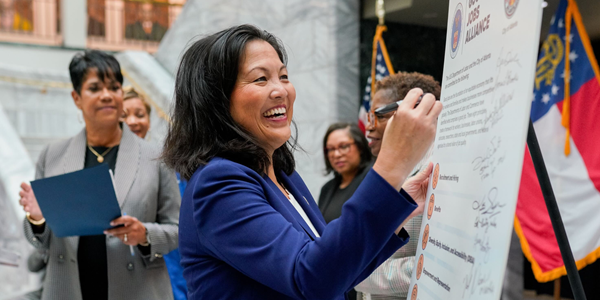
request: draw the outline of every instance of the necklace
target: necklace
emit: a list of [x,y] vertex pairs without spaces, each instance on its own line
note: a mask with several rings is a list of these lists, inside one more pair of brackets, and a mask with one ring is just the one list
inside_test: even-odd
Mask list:
[[282,183],[278,181],[279,184],[283,189],[285,195],[289,200],[290,196],[289,198],[290,193],[289,192],[286,188]]
[[88,144],[88,148],[93,154],[97,156],[97,160],[99,163],[103,163],[104,159],[104,157],[107,153],[111,151],[114,146],[109,148],[101,154],[100,154],[97,152]]

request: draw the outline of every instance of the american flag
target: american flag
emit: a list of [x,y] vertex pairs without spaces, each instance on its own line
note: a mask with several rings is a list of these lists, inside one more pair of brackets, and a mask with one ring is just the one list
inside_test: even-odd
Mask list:
[[[383,31],[387,30],[386,26],[378,25],[377,28],[373,43],[373,54],[371,75],[368,77],[367,82],[359,111],[358,124],[361,130],[364,132],[366,131],[367,117],[367,113],[369,112],[371,105],[371,98],[374,92],[373,90],[376,82],[390,75],[395,74],[389,58],[382,35]],[[376,77],[374,82],[371,77]]]

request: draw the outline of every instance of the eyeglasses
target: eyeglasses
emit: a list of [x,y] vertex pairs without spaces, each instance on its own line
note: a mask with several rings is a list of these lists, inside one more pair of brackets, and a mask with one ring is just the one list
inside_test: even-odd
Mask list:
[[350,150],[352,145],[356,144],[354,143],[350,143],[346,144],[343,144],[338,147],[329,147],[325,149],[328,156],[334,155],[335,151],[339,151],[339,154],[342,155],[348,154]]
[[367,115],[368,125],[371,127],[376,127],[378,124],[378,122],[381,122],[390,118],[394,115],[395,111],[382,115],[376,114],[374,110],[370,110]]

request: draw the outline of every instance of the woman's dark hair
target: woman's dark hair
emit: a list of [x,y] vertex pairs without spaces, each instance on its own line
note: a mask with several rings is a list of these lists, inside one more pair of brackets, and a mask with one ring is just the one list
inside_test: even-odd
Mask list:
[[354,141],[356,146],[359,151],[360,155],[360,163],[358,167],[359,172],[369,165],[372,159],[372,154],[369,148],[367,140],[363,133],[360,129],[357,124],[354,123],[342,122],[331,124],[327,130],[323,140],[323,150],[325,163],[326,167],[325,174],[326,175],[330,174],[333,170],[335,176],[340,176],[332,167],[330,162],[329,162],[327,150],[327,141],[331,133],[337,130],[347,130],[350,136]]
[[[271,158],[250,133],[235,122],[230,113],[230,98],[237,79],[239,66],[243,58],[245,48],[250,41],[259,40],[269,43],[276,51],[282,63],[287,64],[287,55],[279,39],[269,33],[251,25],[240,25],[219,32],[196,41],[184,52],[176,77],[175,92],[175,103],[171,118],[172,122],[166,137],[162,156],[166,164],[180,173],[183,178],[189,179],[199,166],[205,164],[214,157],[219,156],[244,165],[259,173],[265,173],[271,162]],[[292,152],[296,146],[296,141],[293,136],[291,139],[275,151],[272,158],[275,171],[283,170],[287,174],[291,174],[296,166]]]
[[83,81],[84,81],[88,73],[92,69],[96,69],[99,80],[104,82],[105,78],[113,79],[117,81],[122,85],[123,83],[123,77],[119,62],[111,55],[101,51],[95,50],[86,50],[85,52],[76,54],[71,61],[69,67],[70,76],[73,88],[80,95]]

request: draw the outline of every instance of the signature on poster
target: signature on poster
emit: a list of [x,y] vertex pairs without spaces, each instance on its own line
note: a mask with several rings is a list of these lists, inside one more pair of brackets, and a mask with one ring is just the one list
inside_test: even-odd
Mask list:
[[519,77],[518,75],[519,71],[513,69],[516,68],[521,69],[519,57],[519,53],[510,51],[504,53],[504,48],[502,48],[498,56],[499,56],[496,65],[496,69],[497,73],[496,77],[495,88],[498,89],[504,87],[509,86],[518,81]]
[[504,48],[502,48],[499,54],[499,57],[497,61],[496,67],[499,68],[515,65],[519,67],[520,69],[521,65],[519,59],[518,53],[516,52],[508,51],[505,55],[504,52]]
[[479,211],[480,215],[487,216],[491,218],[501,213],[503,208],[506,204],[497,200],[498,196],[498,187],[492,187],[481,200],[474,200],[472,204],[473,210]]
[[463,294],[463,298],[468,295],[471,296],[477,294],[482,295],[489,294],[494,292],[494,284],[492,280],[490,271],[486,271],[485,268],[481,268],[481,264],[476,266],[472,267],[471,271],[463,278],[464,289]]
[[485,263],[487,263],[489,258],[491,248],[490,241],[490,229],[494,229],[497,228],[497,224],[496,217],[502,213],[506,203],[498,201],[498,187],[493,187],[486,193],[482,199],[473,201],[472,206],[473,210],[477,211],[477,216],[474,222],[474,227],[477,228],[477,232],[475,236],[474,247],[475,250],[480,252]]
[[487,128],[494,127],[504,116],[504,108],[507,104],[513,100],[514,90],[509,93],[504,92],[500,93],[500,97],[494,100],[492,104],[494,106],[486,113],[486,117],[483,121],[483,128]]
[[495,172],[498,166],[504,163],[505,155],[500,156],[499,150],[501,150],[502,142],[501,137],[495,135],[491,140],[488,146],[484,155],[476,157],[472,162],[473,171],[476,171],[482,180],[494,175]]
[[496,62],[496,73],[494,87],[494,94],[492,97],[492,108],[488,110],[484,119],[482,128],[488,129],[498,124],[504,116],[504,109],[507,104],[513,100],[514,88],[509,92],[505,92],[504,89],[512,86],[519,81],[519,74],[521,67],[518,53],[511,51],[506,52],[502,49]]
[[475,239],[474,246],[475,250],[480,252],[483,256],[483,262],[486,263],[489,261],[489,256],[491,248],[490,242],[490,238],[486,231],[485,233],[480,234],[476,234]]

